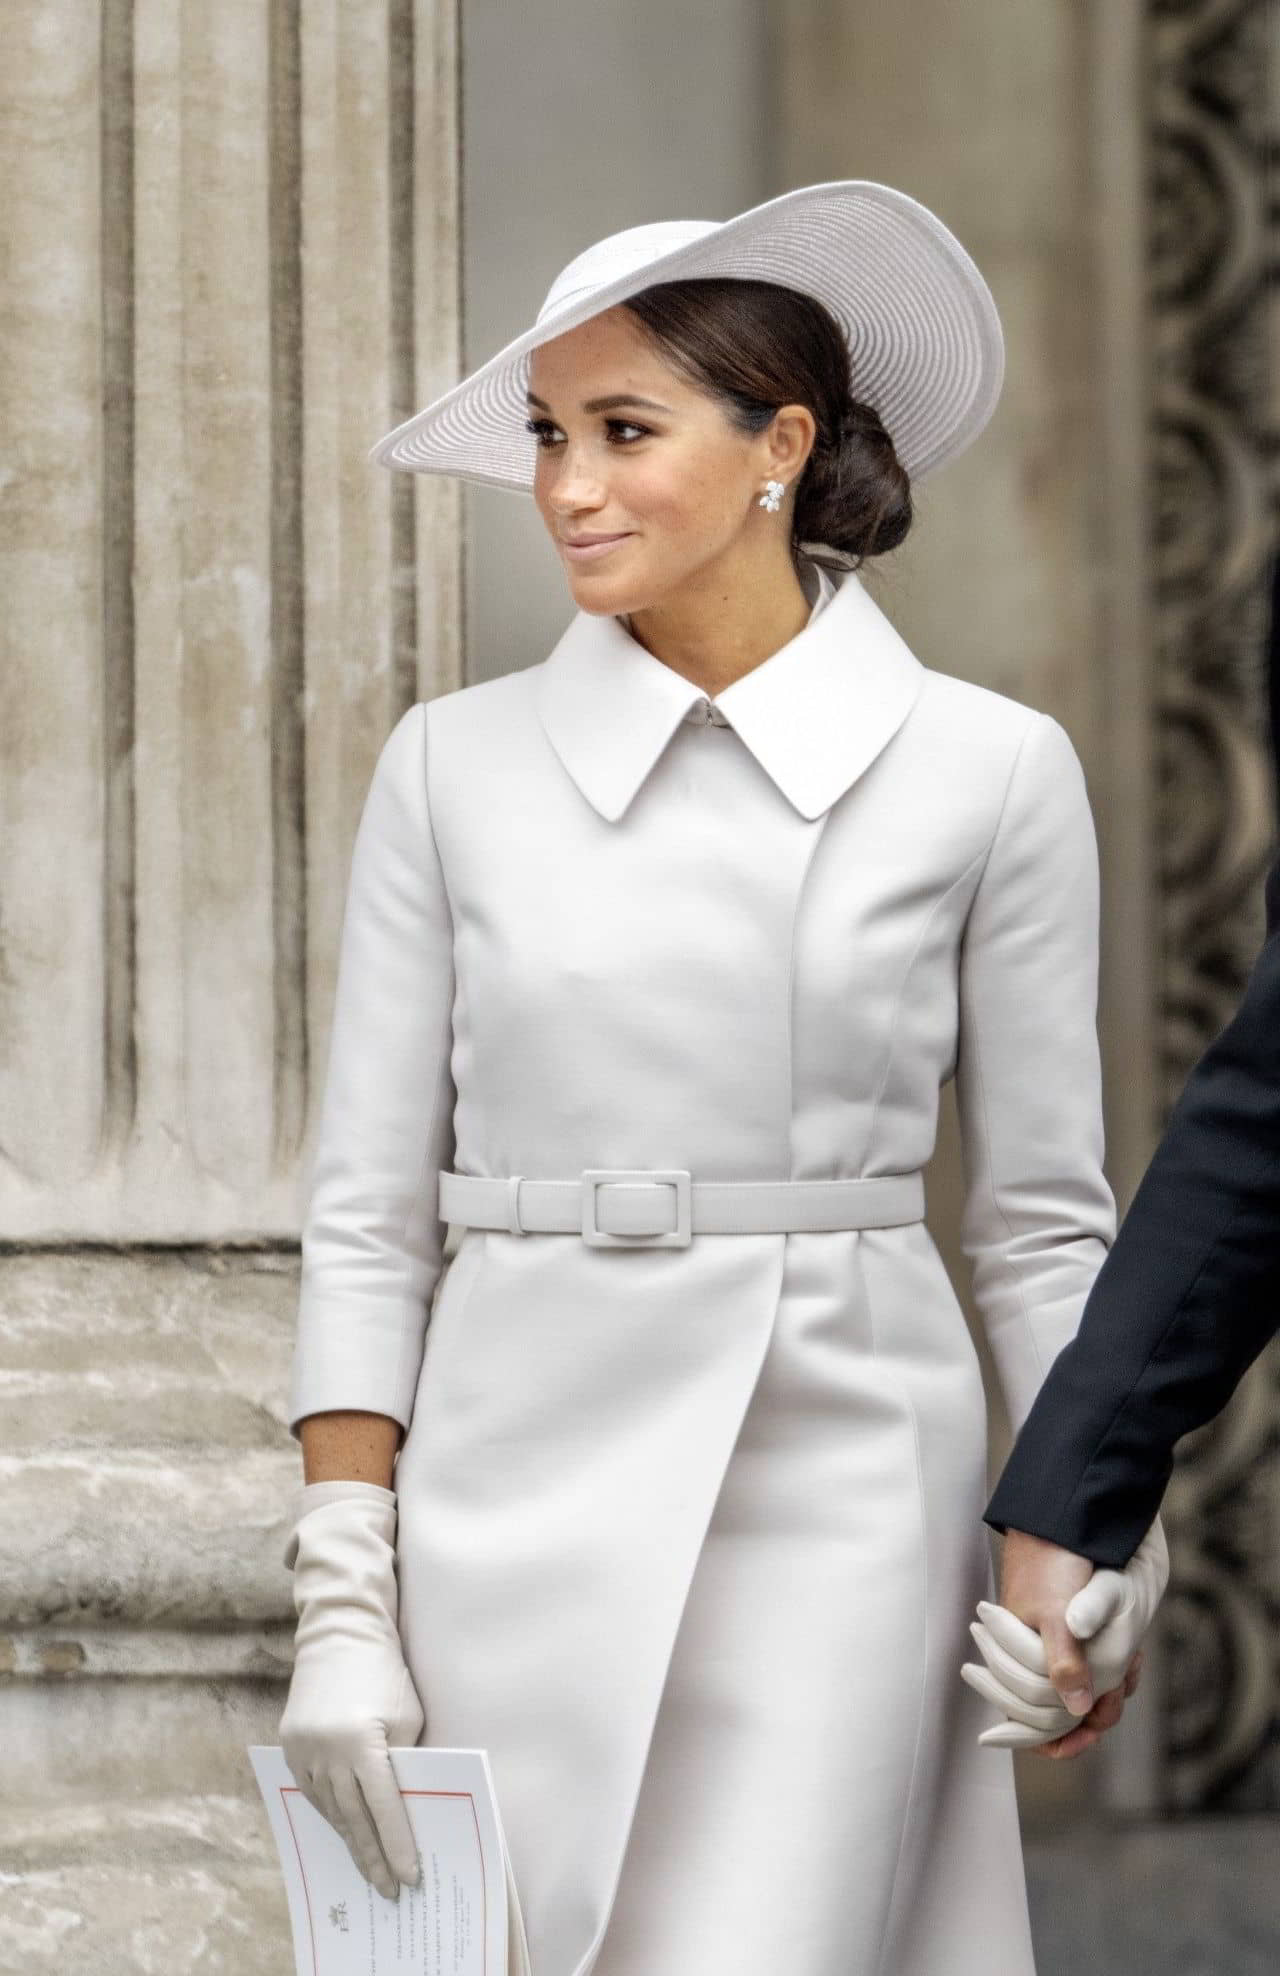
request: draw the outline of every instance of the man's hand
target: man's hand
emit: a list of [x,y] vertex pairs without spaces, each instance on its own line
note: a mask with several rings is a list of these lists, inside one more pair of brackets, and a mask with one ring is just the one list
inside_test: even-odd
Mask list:
[[1071,1714],[1087,1718],[1094,1704],[1093,1686],[1084,1646],[1066,1625],[1066,1609],[1075,1595],[1094,1577],[1093,1562],[1036,1536],[1010,1529],[1005,1537],[1002,1557],[1000,1604],[1040,1635],[1045,1651],[1048,1678]]
[[1076,1727],[1051,1742],[1031,1747],[1030,1754],[1054,1760],[1073,1758],[1100,1741],[1103,1735],[1119,1722],[1128,1698],[1137,1690],[1144,1656],[1140,1652],[1135,1655],[1128,1668],[1122,1685],[1101,1696],[1090,1711]]
[[1125,1570],[1095,1569],[1090,1561],[1037,1538],[1011,1531],[1006,1540],[1001,1605],[979,1602],[978,1621],[970,1630],[986,1665],[965,1665],[962,1677],[1007,1718],[981,1735],[983,1745],[1038,1750],[1057,1757],[1077,1755],[1115,1725],[1138,1682],[1141,1664],[1140,1648],[1168,1581],[1169,1560],[1163,1529],[1157,1516]]

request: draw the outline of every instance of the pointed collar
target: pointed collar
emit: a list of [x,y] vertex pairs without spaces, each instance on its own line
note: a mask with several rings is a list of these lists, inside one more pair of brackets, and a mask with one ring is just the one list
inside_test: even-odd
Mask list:
[[[798,636],[726,688],[711,701],[797,812],[811,821],[830,807],[872,763],[903,723],[921,689],[926,672],[852,571],[831,580],[821,571],[819,604]],[[535,692],[539,716],[555,752],[583,795],[607,821],[621,817],[683,720],[706,697],[700,688],[649,653],[616,617],[579,612],[536,673]]]

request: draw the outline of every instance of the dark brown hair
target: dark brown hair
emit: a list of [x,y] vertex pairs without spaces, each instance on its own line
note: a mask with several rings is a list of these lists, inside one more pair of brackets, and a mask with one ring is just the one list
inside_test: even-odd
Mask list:
[[877,412],[856,397],[847,343],[833,315],[815,298],[774,282],[731,278],[699,278],[654,284],[624,302],[674,369],[721,404],[735,428],[750,435],[764,430],[783,403],[804,404],[814,415],[817,435],[796,492],[791,548],[795,560],[802,542],[841,552],[836,562],[807,550],[810,560],[829,568],[849,568],[899,545],[911,525],[912,509],[909,480]]

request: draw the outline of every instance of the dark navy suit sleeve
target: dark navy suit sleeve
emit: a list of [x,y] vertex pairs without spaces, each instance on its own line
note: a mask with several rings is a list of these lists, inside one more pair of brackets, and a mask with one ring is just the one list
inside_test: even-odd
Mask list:
[[1041,1536],[1102,1565],[1126,1564],[1155,1516],[1171,1472],[1176,1441],[1220,1412],[1248,1368],[1280,1326],[1280,863],[1277,859],[1266,882],[1267,934],[1237,1013],[1194,1068],[1087,1300],[1076,1337],[1057,1357],[1016,1442],[985,1516],[988,1524]]

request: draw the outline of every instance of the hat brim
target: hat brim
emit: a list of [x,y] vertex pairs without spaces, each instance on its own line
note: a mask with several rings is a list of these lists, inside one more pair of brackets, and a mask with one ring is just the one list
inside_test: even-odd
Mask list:
[[536,442],[526,429],[530,352],[655,283],[713,275],[776,282],[815,296],[829,308],[849,342],[854,396],[876,408],[909,475],[915,480],[957,456],[979,435],[995,408],[1003,379],[1004,347],[998,311],[983,276],[954,235],[929,209],[894,187],[850,179],[799,188],[757,206],[550,313],[439,398],[388,433],[369,451],[370,462],[413,472],[443,474],[528,495],[534,486]]

